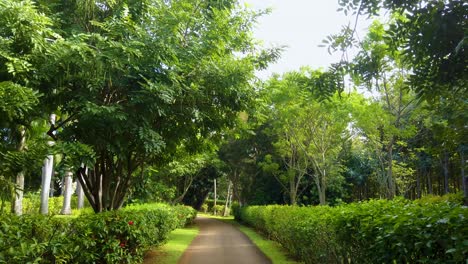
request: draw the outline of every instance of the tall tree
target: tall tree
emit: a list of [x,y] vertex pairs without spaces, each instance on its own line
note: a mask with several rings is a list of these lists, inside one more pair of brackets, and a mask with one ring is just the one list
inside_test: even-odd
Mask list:
[[[241,8],[236,1],[215,2],[206,0],[193,1],[181,0],[177,1],[147,0],[138,2],[104,1],[98,3],[93,1],[61,2],[51,5],[42,2],[41,9],[52,17],[57,17],[54,26],[61,35],[55,38],[49,49],[50,61],[40,69],[49,74],[41,79],[43,92],[52,107],[65,113],[49,131],[49,135],[67,142],[78,142],[91,146],[96,155],[95,163],[77,169],[76,175],[88,199],[96,212],[117,209],[124,203],[127,191],[144,166],[160,159],[161,155],[173,152],[183,139],[190,146],[196,148],[197,142],[216,133],[233,122],[239,112],[248,106],[253,90],[249,82],[255,70],[272,58],[269,53],[257,50],[250,33],[257,14]],[[46,87],[55,87],[50,92]]]
[[43,60],[44,48],[47,44],[47,37],[52,37],[51,20],[46,16],[38,12],[34,4],[30,1],[21,1],[1,0],[0,5],[0,128],[1,133],[0,148],[0,163],[4,163],[0,167],[9,172],[15,174],[16,187],[13,204],[13,211],[17,214],[21,214],[22,195],[24,187],[24,178],[27,170],[31,171],[36,163],[25,163],[34,152],[39,155],[35,157],[40,160],[44,154],[37,150],[44,148],[32,149],[33,143],[26,140],[31,137],[30,131],[33,120],[41,117],[42,109],[36,108],[40,100],[35,80],[42,74],[36,70]]
[[[343,141],[347,140],[346,130],[349,120],[349,111],[340,100],[337,93],[333,98],[328,97],[325,101],[320,101],[321,97],[316,96],[322,94],[320,88],[327,85],[330,79],[324,77],[331,73],[303,69],[301,72],[293,72],[283,75],[281,79],[275,77],[270,80],[266,90],[270,97],[270,115],[273,125],[272,134],[278,135],[278,140],[274,144],[286,167],[285,173],[280,176],[286,180],[288,186],[284,185],[285,191],[289,194],[291,204],[297,204],[297,198],[308,186],[306,178],[312,176],[319,195],[320,204],[326,204],[326,190],[328,184],[340,178],[340,165],[338,161],[338,156]],[[271,169],[271,165],[265,164]]]
[[[48,214],[49,205],[48,204],[50,192],[50,188],[52,179],[54,172],[54,157],[53,153],[49,153],[44,160],[43,164],[41,181],[40,206],[40,214]],[[54,126],[55,124],[56,115],[51,113],[49,122],[51,126]],[[53,140],[50,140],[46,143],[51,147],[55,144]]]
[[[402,139],[408,138],[414,135],[415,129],[410,120],[414,111],[417,106],[418,100],[409,88],[406,81],[409,75],[409,71],[398,52],[390,49],[384,38],[384,25],[376,21],[371,26],[368,34],[361,44],[362,49],[353,61],[352,65],[353,71],[352,75],[356,85],[364,86],[376,97],[375,99],[384,112],[380,115],[374,118],[373,129],[377,129],[374,136],[380,146],[375,150],[381,153],[380,158],[382,164],[386,169],[382,173],[387,192],[386,196],[391,199],[396,195],[397,189],[393,168],[394,162],[394,151],[398,141]],[[370,132],[368,126],[366,131]],[[369,132],[368,136],[372,137]]]
[[[467,62],[467,47],[468,43],[466,34],[468,7],[463,0],[431,0],[427,1],[413,0],[394,1],[390,0],[362,0],[358,1],[340,0],[341,9],[346,13],[352,13],[358,16],[376,16],[387,10],[393,18],[387,33],[388,42],[394,50],[399,50],[411,66],[411,72],[410,81],[414,84],[412,88],[419,94],[431,99],[435,99],[446,92],[456,93],[460,96],[466,95],[466,85],[468,70],[465,66]],[[350,39],[356,37],[352,28],[346,42],[350,44],[356,42]]]

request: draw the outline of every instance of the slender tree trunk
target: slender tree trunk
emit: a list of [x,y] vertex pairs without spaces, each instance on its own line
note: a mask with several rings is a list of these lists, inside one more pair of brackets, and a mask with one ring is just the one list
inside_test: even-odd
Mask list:
[[23,204],[24,184],[24,171],[20,171],[16,176],[14,201],[13,206],[13,213],[19,216],[23,214]]
[[416,178],[417,176],[416,181],[416,199],[422,198],[421,197],[421,173],[417,173]]
[[320,183],[320,179],[317,177],[320,177],[316,174],[314,178],[314,181],[317,188],[317,190],[319,197],[319,203],[322,204],[322,187]]
[[41,185],[42,187],[41,192],[40,213],[43,214],[48,214],[48,204],[51,179],[53,168],[53,155],[48,155],[44,161],[44,165],[42,169],[42,178]]
[[231,181],[229,181],[228,188],[227,192],[225,205],[224,209],[224,213],[223,216],[225,216],[225,217],[229,215],[229,201],[231,193],[231,185],[232,185]]
[[387,151],[388,155],[387,157],[388,161],[387,175],[388,189],[388,193],[387,197],[388,199],[392,199],[395,197],[396,193],[396,188],[395,183],[393,177],[393,143],[394,139],[392,138],[389,143]]
[[50,183],[49,190],[49,197],[54,197],[55,193],[55,184],[54,179],[53,179],[55,175],[54,171],[52,171]]
[[291,177],[289,184],[290,189],[289,191],[290,197],[290,201],[291,205],[296,205],[297,203],[297,195],[296,186],[295,177]]
[[320,205],[326,205],[326,184],[325,179],[326,181],[326,176],[325,171],[323,176],[322,174],[321,183],[321,188],[319,192],[319,197]]
[[320,205],[326,205],[326,199],[325,195],[324,190],[322,187],[321,190],[319,192],[319,201]]
[[464,147],[463,145],[460,151],[461,165],[461,172],[462,182],[464,194],[464,205],[467,206],[468,206],[468,176],[465,176],[465,172],[464,168],[465,166],[464,151]]
[[430,172],[426,172],[428,187],[428,194],[432,194],[431,195],[433,194],[433,189],[431,177],[431,173]]
[[448,154],[446,150],[444,148],[443,159],[443,165],[444,183],[444,194],[450,193],[449,192],[449,177],[448,160]]
[[[48,155],[44,161],[44,165],[42,169],[41,192],[40,214],[48,214],[48,204],[50,188],[52,175],[53,173],[53,159],[54,159],[53,155]],[[51,113],[49,121],[51,125],[55,125],[55,121],[56,115]],[[55,143],[53,141],[49,141],[47,145],[51,146]]]
[[[20,171],[16,176],[16,183],[14,199],[13,206],[13,213],[17,215],[22,215],[23,211],[23,205],[24,183],[24,171]],[[26,142],[25,128],[22,126],[20,129],[20,141],[17,149],[18,149],[20,152],[24,150]]]
[[193,182],[194,176],[192,175],[188,175],[190,176],[185,176],[183,189],[181,195],[174,199],[171,203],[174,205],[181,202],[184,198],[191,186]]
[[77,202],[77,209],[82,209],[84,206],[84,194],[83,189],[80,182],[77,179],[76,183],[77,187],[76,186]]
[[66,171],[63,183],[63,190],[62,192],[64,197],[63,202],[63,206],[61,211],[60,214],[65,215],[70,215],[71,213],[71,205],[72,187],[72,177],[73,175],[71,171]]
[[242,189],[240,185],[240,174],[237,169],[234,169],[232,176],[230,179],[232,181],[233,185],[233,199],[237,201],[241,207],[245,205],[244,202],[244,200],[242,196]]
[[217,215],[216,204],[217,206],[216,202],[217,204],[217,182],[215,178],[214,181],[214,205],[213,209],[214,215]]

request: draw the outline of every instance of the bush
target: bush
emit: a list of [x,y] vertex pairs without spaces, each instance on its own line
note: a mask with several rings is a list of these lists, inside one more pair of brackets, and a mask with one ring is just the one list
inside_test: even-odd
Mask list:
[[197,211],[191,207],[189,206],[181,205],[177,205],[172,208],[174,209],[179,221],[178,226],[179,228],[192,224],[194,220],[197,215]]
[[334,207],[321,206],[317,207],[279,206],[256,206],[241,208],[239,215],[240,219],[265,234],[272,239],[277,241],[293,255],[307,263],[463,263],[468,257],[468,232],[467,226],[468,209],[457,204],[448,202],[423,203],[419,201],[413,202],[401,199],[391,201],[383,200],[377,200]]
[[211,213],[213,213],[215,215],[222,215],[224,211],[224,207],[226,206],[222,205],[215,205],[217,206],[213,206],[212,209]]
[[[207,204],[208,208],[207,212],[213,212],[214,200],[212,199],[206,199],[205,204]],[[222,205],[224,205],[226,201],[224,200],[217,199],[217,206]]]
[[[26,193],[23,199],[23,214],[38,214],[40,206],[40,193]],[[60,214],[60,212],[63,206],[63,195],[58,197],[49,197],[49,214],[54,215]],[[88,211],[92,209],[89,203],[85,197],[84,202],[84,208],[78,211],[77,208],[78,200],[76,195],[72,195],[71,204],[72,212],[74,215],[79,214],[81,210]],[[5,202],[4,210],[0,214],[4,213],[5,214],[10,214],[11,208],[11,202]]]
[[240,219],[241,209],[240,204],[237,202],[233,202],[231,206],[231,213],[234,217],[235,219],[240,221],[241,217]]
[[0,219],[0,263],[141,263],[144,252],[152,246],[157,246],[163,244],[171,231],[192,219],[195,210],[188,208],[174,207],[158,204],[148,204],[127,207],[121,210],[96,214],[86,214],[75,217],[57,217],[37,215],[26,215],[19,217],[10,215]]
[[208,212],[208,205],[205,203],[201,206],[200,210],[201,208],[201,212],[206,213]]

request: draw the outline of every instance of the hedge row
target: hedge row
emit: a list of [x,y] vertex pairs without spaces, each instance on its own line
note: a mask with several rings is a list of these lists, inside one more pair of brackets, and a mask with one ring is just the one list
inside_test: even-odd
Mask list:
[[362,203],[357,203],[335,207],[259,206],[245,207],[236,210],[235,214],[236,218],[252,226],[265,234],[270,238],[277,241],[293,255],[306,263],[465,263],[468,259],[468,209],[458,204],[449,202],[426,202],[420,201],[412,202],[407,200],[399,199],[394,201],[383,200],[374,200]]
[[10,215],[0,219],[0,263],[142,263],[144,252],[152,246],[157,246],[163,243],[173,229],[180,227],[192,221],[196,214],[195,210],[182,206],[171,207],[159,204],[151,204],[149,205],[130,206],[121,210],[96,214],[86,214],[74,217],[31,215],[26,215],[19,217]]
[[[23,214],[38,214],[40,206],[40,199],[39,194],[27,194],[27,197],[24,197],[22,202],[23,206]],[[63,196],[56,197],[49,197],[49,214],[54,215],[59,214],[63,206]],[[76,195],[72,195],[71,202],[72,214],[79,214],[77,208],[78,200]],[[11,202],[6,201],[4,205],[3,211],[0,210],[0,214],[10,214],[11,210]],[[84,208],[91,212],[92,209],[87,200],[88,199],[84,199]]]

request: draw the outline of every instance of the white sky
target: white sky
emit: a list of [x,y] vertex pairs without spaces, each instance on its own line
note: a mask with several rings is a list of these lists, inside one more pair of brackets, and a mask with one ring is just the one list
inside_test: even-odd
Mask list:
[[[339,61],[341,54],[337,53],[332,55],[328,53],[326,48],[318,47],[326,36],[338,33],[342,27],[352,21],[352,26],[354,26],[354,18],[350,16],[346,16],[341,12],[336,11],[339,7],[338,0],[241,0],[241,2],[247,3],[250,8],[257,9],[273,8],[271,13],[260,18],[257,27],[254,32],[256,38],[263,41],[265,47],[287,45],[286,49],[282,54],[281,58],[277,63],[273,64],[265,71],[257,73],[257,76],[263,79],[267,78],[273,73],[282,73],[293,70],[297,70],[302,66],[309,66],[315,69],[322,67],[327,68],[331,63]],[[357,32],[361,38],[365,35],[365,31],[369,23],[360,18]]]

